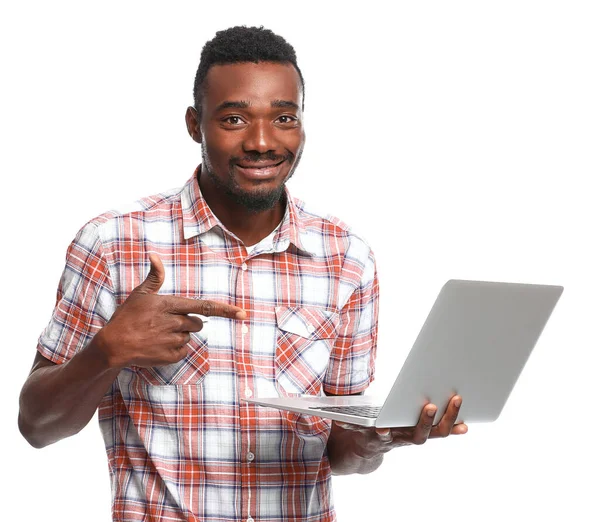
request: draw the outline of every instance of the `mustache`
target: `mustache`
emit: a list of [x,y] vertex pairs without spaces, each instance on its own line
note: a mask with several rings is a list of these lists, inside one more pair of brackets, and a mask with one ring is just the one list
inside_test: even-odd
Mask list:
[[257,163],[264,162],[279,163],[283,161],[287,161],[292,163],[294,159],[294,153],[289,152],[285,155],[276,155],[273,151],[269,151],[263,154],[259,153],[251,152],[248,153],[242,157],[231,157],[229,161],[229,166],[232,167],[241,162]]

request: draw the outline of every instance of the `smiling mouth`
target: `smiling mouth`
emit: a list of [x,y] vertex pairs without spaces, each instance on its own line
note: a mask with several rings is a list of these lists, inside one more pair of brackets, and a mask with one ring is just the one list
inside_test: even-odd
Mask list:
[[281,161],[277,163],[267,164],[255,164],[247,165],[237,164],[237,166],[243,169],[260,170],[266,169],[275,168],[281,165],[285,160],[281,160]]
[[258,181],[263,180],[269,180],[277,177],[280,174],[281,166],[285,163],[285,159],[277,163],[263,164],[253,164],[249,165],[235,164],[238,170],[246,179]]

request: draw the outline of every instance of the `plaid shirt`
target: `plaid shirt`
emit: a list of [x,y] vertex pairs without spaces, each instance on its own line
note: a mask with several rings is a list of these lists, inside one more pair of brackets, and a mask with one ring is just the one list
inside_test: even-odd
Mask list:
[[89,342],[149,271],[148,252],[160,255],[166,272],[160,294],[224,301],[247,310],[248,318],[243,321],[212,317],[201,332],[192,334],[187,357],[178,363],[152,368],[133,367],[122,370],[99,406],[99,420],[107,451],[112,487],[114,521],[335,521],[331,491],[331,474],[326,448],[331,423],[321,418],[255,406],[239,400],[244,397],[298,394],[353,394],[363,391],[372,382],[377,332],[378,283],[371,249],[338,220],[311,212],[287,193],[287,211],[274,237],[266,238],[248,255],[243,243],[220,223],[201,196],[196,174],[183,187],[140,200],[131,208],[105,213],[85,224],[69,247],[51,321],[39,338],[38,351],[54,363],[65,363]]

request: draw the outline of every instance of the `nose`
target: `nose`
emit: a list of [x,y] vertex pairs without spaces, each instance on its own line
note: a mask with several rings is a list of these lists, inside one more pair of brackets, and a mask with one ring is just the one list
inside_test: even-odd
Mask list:
[[255,151],[261,153],[265,153],[269,151],[273,151],[277,149],[277,145],[273,130],[274,130],[269,122],[262,120],[256,120],[248,127],[243,144],[243,148],[245,152]]

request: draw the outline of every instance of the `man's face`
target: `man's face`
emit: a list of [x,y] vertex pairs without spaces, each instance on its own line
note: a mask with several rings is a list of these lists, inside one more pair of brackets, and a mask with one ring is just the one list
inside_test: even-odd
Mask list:
[[305,137],[302,125],[302,95],[299,75],[291,64],[262,62],[219,65],[211,67],[205,81],[200,123],[200,136],[203,146],[202,155],[203,163],[202,168],[214,184],[237,203],[254,212],[270,209],[281,199],[285,183],[292,175],[301,157]]

